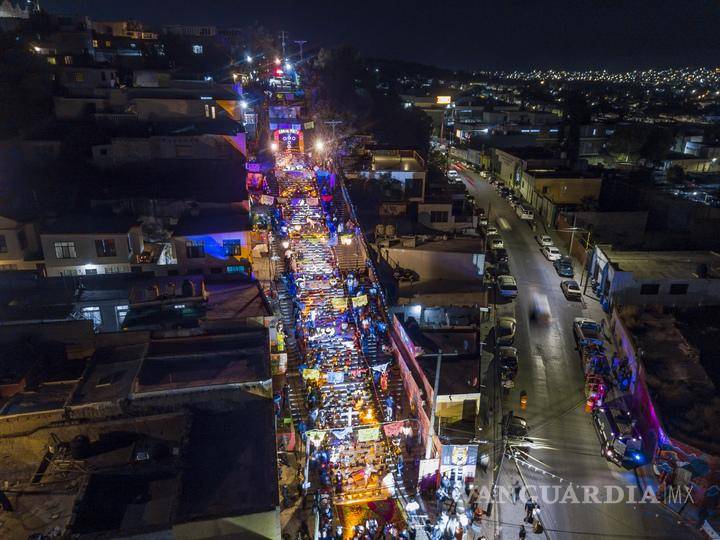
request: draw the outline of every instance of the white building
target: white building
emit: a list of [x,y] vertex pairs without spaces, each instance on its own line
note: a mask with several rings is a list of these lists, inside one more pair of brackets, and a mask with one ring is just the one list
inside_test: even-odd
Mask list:
[[122,273],[131,271],[131,264],[143,253],[143,238],[140,224],[133,218],[110,216],[68,215],[46,224],[40,234],[42,249],[44,254],[47,276],[65,276]]
[[36,229],[33,223],[25,223],[6,217],[0,216],[0,271],[25,270],[34,270],[42,261],[39,240]]

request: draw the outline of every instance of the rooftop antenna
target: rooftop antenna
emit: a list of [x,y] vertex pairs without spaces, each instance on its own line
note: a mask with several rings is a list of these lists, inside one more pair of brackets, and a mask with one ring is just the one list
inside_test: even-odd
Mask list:
[[280,35],[281,39],[282,51],[282,58],[284,62],[286,57],[286,43],[287,31],[283,30],[281,30]]
[[303,58],[303,45],[308,42],[305,40],[295,40],[294,43],[298,45],[300,50],[300,61],[302,64]]

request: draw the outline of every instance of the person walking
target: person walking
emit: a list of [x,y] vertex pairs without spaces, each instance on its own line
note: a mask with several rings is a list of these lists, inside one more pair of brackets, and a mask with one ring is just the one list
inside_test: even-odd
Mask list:
[[526,514],[525,521],[531,524],[533,516],[533,511],[535,507],[535,504],[532,498],[528,498],[525,504],[525,508]]
[[521,485],[518,479],[515,479],[512,485],[513,489],[513,504],[517,503],[518,502],[521,490]]
[[519,532],[519,537],[518,535],[519,540],[523,540],[525,539],[527,534],[524,524],[522,524],[520,529]]

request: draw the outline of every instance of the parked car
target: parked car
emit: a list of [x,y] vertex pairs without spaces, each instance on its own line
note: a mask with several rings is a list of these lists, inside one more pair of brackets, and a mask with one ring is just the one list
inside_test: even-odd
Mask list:
[[562,254],[556,247],[552,246],[544,246],[542,250],[543,254],[547,260],[552,261],[558,260],[562,258]]
[[503,436],[510,437],[524,437],[529,433],[530,428],[525,418],[513,415],[508,418],[508,416],[504,415],[502,424]]
[[552,238],[548,235],[539,235],[535,236],[535,238],[538,243],[541,247],[548,246],[553,246],[554,244]]
[[575,339],[581,347],[593,344],[602,346],[604,343],[604,338],[602,328],[600,324],[592,319],[583,317],[578,317],[574,319],[573,327]]
[[456,170],[452,169],[450,169],[447,173],[447,177],[450,179],[455,179],[459,178],[459,174]]
[[487,226],[485,232],[486,236],[496,235],[498,234],[498,230],[497,227],[493,226]]
[[516,281],[514,277],[509,275],[502,275],[497,278],[497,289],[500,296],[507,298],[515,298],[518,294],[518,290]]
[[501,237],[496,235],[490,239],[489,245],[491,249],[496,250],[494,249],[504,248],[504,243]]
[[571,259],[567,256],[559,259],[553,262],[553,265],[556,271],[561,277],[574,278],[574,271]]
[[488,223],[488,219],[484,215],[480,215],[478,218],[478,225],[482,227],[487,227]]
[[508,253],[506,249],[502,248],[494,248],[493,251],[493,262],[497,263],[502,262],[506,263],[509,259]]
[[500,190],[500,196],[507,199],[511,194],[510,188],[504,187]]
[[580,288],[577,282],[573,280],[565,280],[561,282],[561,289],[563,293],[568,300],[575,300],[579,301],[582,297],[582,293]]
[[497,348],[497,356],[499,361],[499,365],[502,370],[509,371],[513,378],[518,370],[518,354],[516,348],[508,346],[502,346]]
[[514,317],[503,316],[497,318],[497,329],[496,344],[500,346],[509,346],[513,344],[516,330],[516,321]]
[[499,191],[504,188],[505,188],[505,183],[502,181],[498,180],[495,185],[497,190]]
[[496,275],[511,275],[509,264],[507,261],[496,261],[495,265]]

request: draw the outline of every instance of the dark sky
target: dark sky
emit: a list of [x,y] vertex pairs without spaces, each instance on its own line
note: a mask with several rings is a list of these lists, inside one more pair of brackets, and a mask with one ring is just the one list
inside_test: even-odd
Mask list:
[[237,26],[257,21],[273,31],[286,29],[292,39],[308,39],[308,46],[327,46],[350,43],[367,56],[404,59],[446,67],[475,69],[592,68],[619,70],[652,67],[707,66],[720,65],[720,0],[455,0],[417,1],[338,0],[323,2],[283,0],[203,0],[45,0],[40,3],[51,12],[82,13],[98,20],[132,18],[155,24],[170,23],[215,24],[221,26]]

